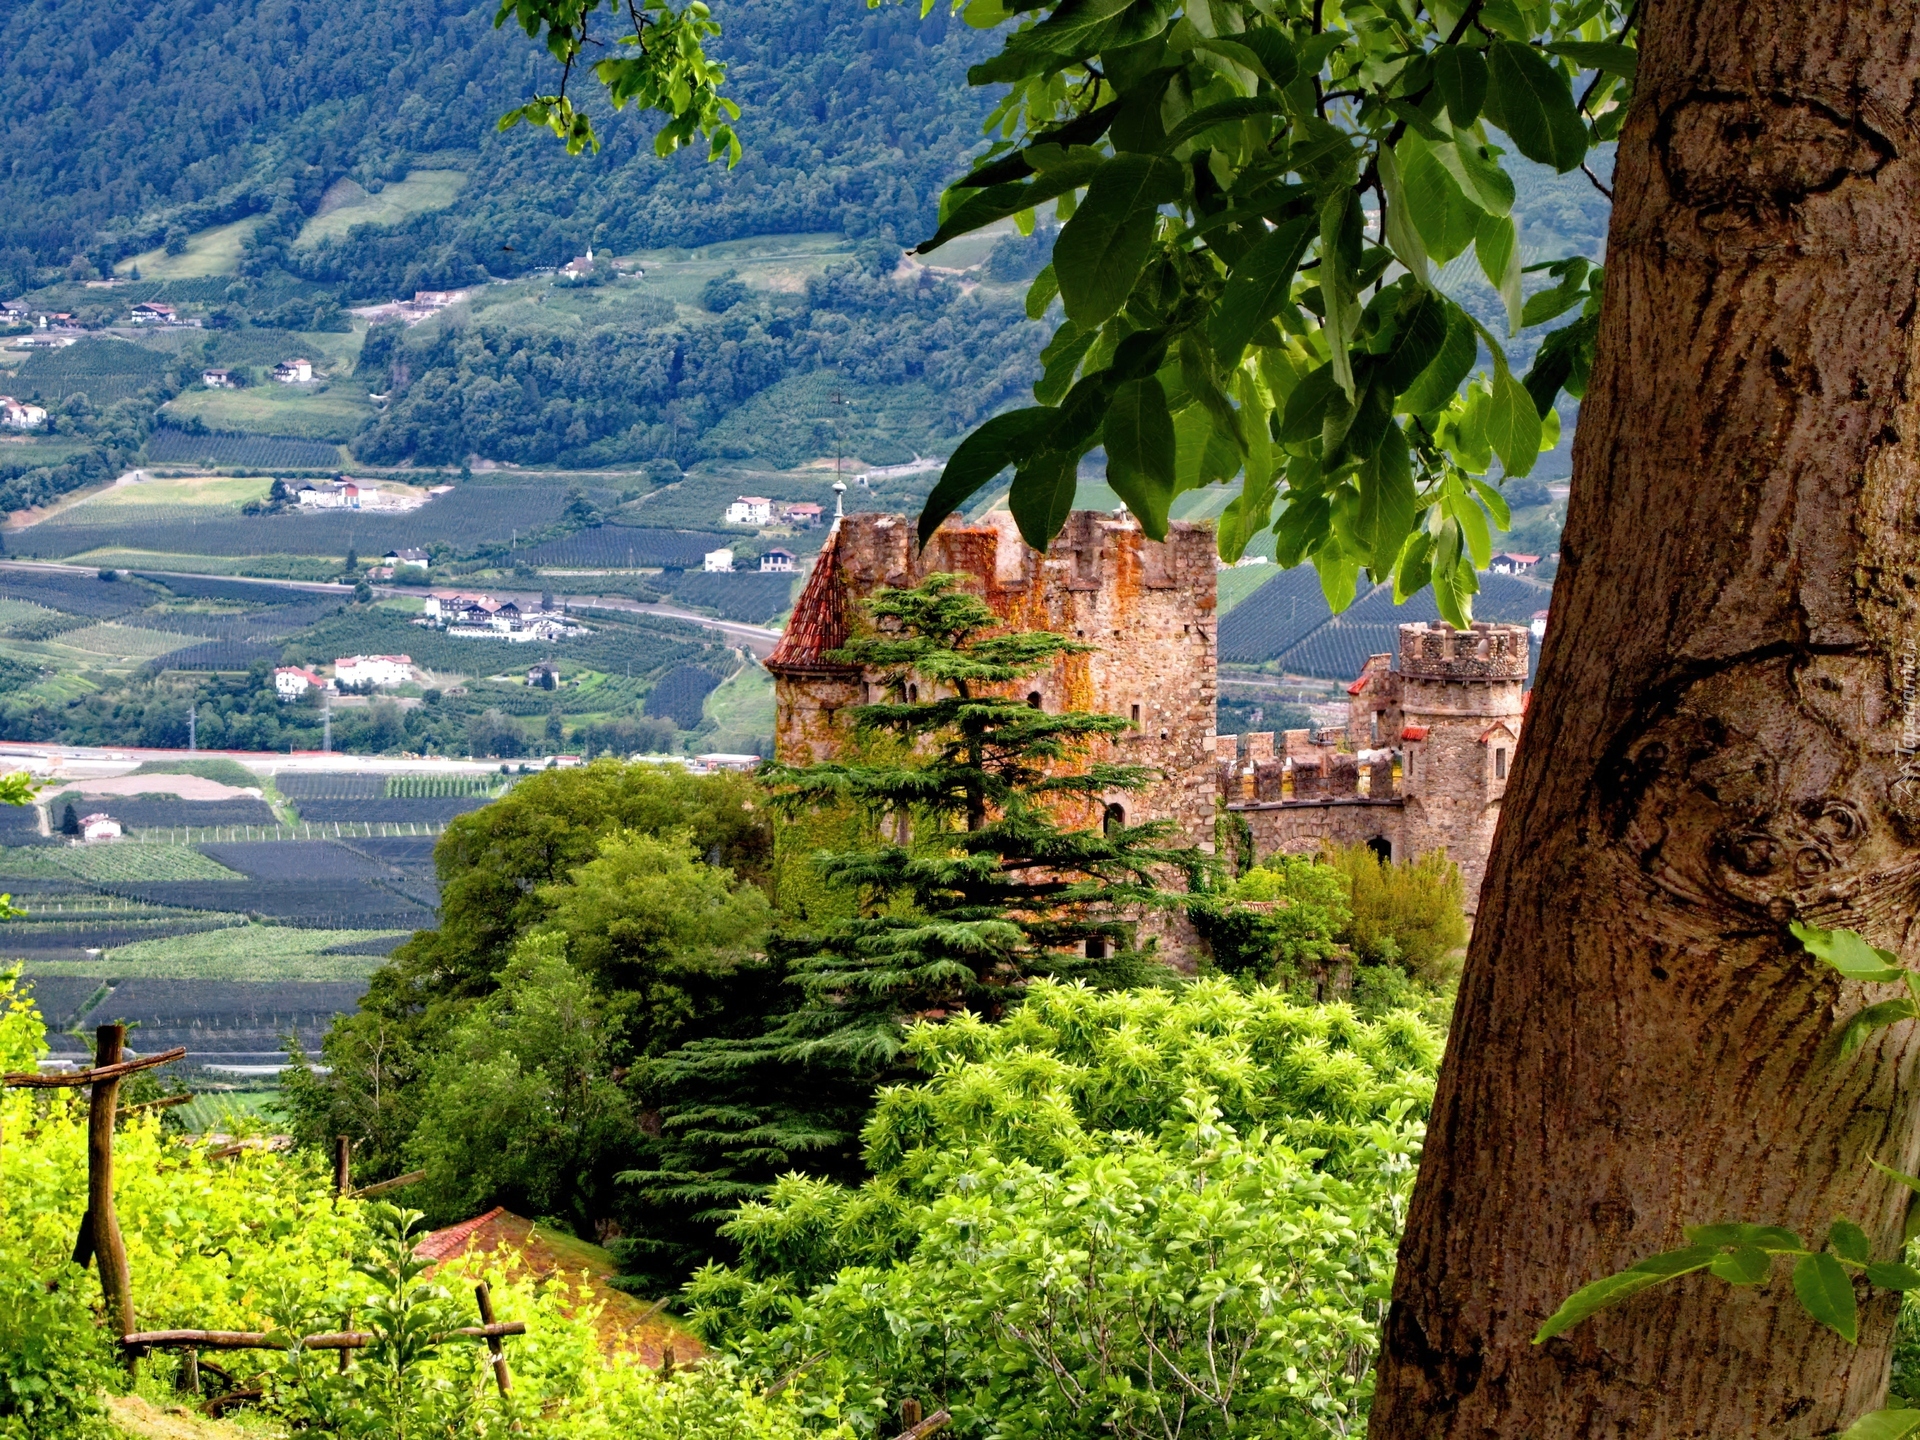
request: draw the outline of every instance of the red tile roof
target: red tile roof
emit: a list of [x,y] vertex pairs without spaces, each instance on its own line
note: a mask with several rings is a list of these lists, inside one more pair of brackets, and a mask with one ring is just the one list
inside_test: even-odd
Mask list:
[[1405,726],[1402,732],[1402,740],[1411,742],[1424,741],[1428,736],[1431,727],[1423,726]]
[[826,653],[844,645],[849,636],[843,572],[838,551],[840,532],[837,522],[813,567],[782,637],[765,664],[772,673],[851,673],[853,668],[825,659]]
[[1347,687],[1347,694],[1352,695],[1358,695],[1364,690],[1370,677],[1369,675],[1364,674]]

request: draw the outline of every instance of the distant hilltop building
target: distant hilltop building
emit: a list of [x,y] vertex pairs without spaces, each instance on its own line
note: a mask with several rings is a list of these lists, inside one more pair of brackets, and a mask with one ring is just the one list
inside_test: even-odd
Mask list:
[[273,378],[280,383],[290,384],[310,382],[313,378],[313,369],[310,361],[305,358],[293,358],[281,362],[276,365],[273,372]]
[[703,558],[703,571],[710,573],[731,573],[734,568],[734,554],[730,548],[720,548],[706,553]]
[[235,382],[231,371],[227,368],[209,367],[202,370],[201,378],[204,387],[218,389],[235,388]]
[[561,274],[576,278],[592,274],[595,269],[595,262],[591,246],[589,246],[584,256],[574,258],[561,267]]
[[116,840],[122,838],[123,830],[122,824],[105,812],[98,812],[80,818],[80,838],[85,842]]
[[430,568],[430,556],[425,550],[417,548],[402,548],[388,551],[383,558],[387,565],[395,568],[408,567],[423,569]]
[[838,521],[815,564],[780,643],[766,662],[776,681],[775,758],[800,765],[841,755],[852,739],[851,707],[881,699],[880,678],[827,658],[848,638],[862,602],[882,588],[903,588],[941,570],[974,577],[981,597],[1014,629],[1043,629],[1090,642],[1094,652],[1058,658],[1049,672],[1007,688],[1040,708],[1104,711],[1132,721],[1131,734],[1094,744],[1092,758],[1150,767],[1162,777],[1152,789],[1070,802],[1067,822],[1172,820],[1192,843],[1212,849],[1220,820],[1256,855],[1315,852],[1323,843],[1362,844],[1397,862],[1443,849],[1461,870],[1472,912],[1524,720],[1530,639],[1526,627],[1478,623],[1466,632],[1424,623],[1399,626],[1397,655],[1374,655],[1351,687],[1346,730],[1275,734],[1216,735],[1216,577],[1213,533],[1206,525],[1175,523],[1165,543],[1150,541],[1128,517],[1078,510],[1044,556],[1023,545],[1010,516],[994,511],[976,524],[944,523],[921,552],[907,516],[861,513]]
[[795,567],[795,554],[784,548],[776,547],[769,550],[760,557],[759,570],[763,573],[791,573]]
[[745,525],[762,526],[771,523],[773,502],[765,497],[741,496],[727,507],[723,518],[725,523]]
[[135,325],[168,324],[174,321],[176,313],[174,307],[163,303],[150,301],[133,305],[130,310],[130,322]]
[[780,516],[784,522],[797,528],[812,528],[821,523],[824,511],[821,505],[811,502],[801,502],[785,506]]

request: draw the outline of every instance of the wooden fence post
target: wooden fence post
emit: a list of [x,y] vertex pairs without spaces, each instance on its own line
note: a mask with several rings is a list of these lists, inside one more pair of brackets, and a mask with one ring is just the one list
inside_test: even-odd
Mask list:
[[[490,1334],[486,1337],[492,1358],[492,1366],[499,1392],[503,1399],[507,1398],[511,1389],[510,1376],[502,1342],[499,1336]],[[480,1316],[483,1327],[494,1327],[495,1321],[488,1283],[482,1280],[474,1287]]]
[[350,1137],[338,1134],[335,1141],[334,1185],[336,1198],[344,1198],[352,1194],[350,1174],[350,1154],[351,1144]]
[[[116,1337],[134,1332],[130,1277],[123,1241],[114,1206],[113,1145],[119,1075],[92,1083],[88,1131],[88,1217],[93,1255],[98,1264],[107,1313],[116,1326]],[[102,1024],[97,1029],[95,1068],[117,1065],[121,1061],[126,1027],[116,1024]]]

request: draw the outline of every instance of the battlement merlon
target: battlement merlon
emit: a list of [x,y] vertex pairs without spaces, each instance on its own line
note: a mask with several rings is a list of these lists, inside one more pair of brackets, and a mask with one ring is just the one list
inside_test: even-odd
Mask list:
[[1524,683],[1528,672],[1530,633],[1524,626],[1475,621],[1471,629],[1463,632],[1445,624],[1412,623],[1399,626],[1399,673],[1406,678],[1459,682]]

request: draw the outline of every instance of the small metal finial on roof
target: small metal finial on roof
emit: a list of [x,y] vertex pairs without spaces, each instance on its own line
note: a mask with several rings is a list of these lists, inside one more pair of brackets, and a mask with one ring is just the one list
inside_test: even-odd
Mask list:
[[843,497],[847,487],[843,481],[836,479],[832,487],[835,494],[835,516],[836,520],[843,518]]

